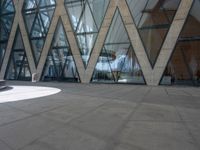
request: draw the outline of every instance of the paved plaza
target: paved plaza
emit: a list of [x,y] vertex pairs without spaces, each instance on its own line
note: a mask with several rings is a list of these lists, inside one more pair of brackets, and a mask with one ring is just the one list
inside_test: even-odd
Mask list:
[[[5,101],[0,103],[0,150],[200,150],[200,88],[179,86],[179,87],[162,86],[158,87],[137,85],[105,84],[84,84],[62,83],[54,83],[42,82],[38,83],[22,82],[8,82],[7,84],[12,85],[49,87],[61,89],[61,92],[53,95],[31,99],[12,101],[13,102]],[[4,94],[9,91],[4,90],[0,95]],[[22,94],[27,94],[25,89]],[[16,96],[17,92],[12,94]],[[0,101],[4,101],[2,97]]]

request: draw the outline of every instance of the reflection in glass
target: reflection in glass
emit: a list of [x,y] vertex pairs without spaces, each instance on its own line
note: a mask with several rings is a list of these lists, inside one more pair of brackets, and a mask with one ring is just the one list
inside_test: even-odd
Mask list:
[[129,40],[128,36],[120,15],[118,10],[117,10],[114,17],[110,28],[105,42],[104,47],[100,55],[93,74],[92,82],[106,82],[125,83],[134,83],[143,84],[145,83],[141,69]]
[[13,19],[14,19],[14,11],[15,13],[13,2],[12,0],[1,0],[0,3],[0,69],[1,67],[1,66],[4,56],[8,41],[9,36],[11,31]]
[[74,31],[76,35],[79,46],[83,61],[85,65],[86,66],[89,60],[91,52],[93,48],[99,30],[106,11],[109,1],[110,0],[83,0],[79,1],[71,0],[65,0],[65,4],[66,8],[67,9],[70,16],[70,19],[72,23]]
[[24,1],[23,12],[24,18],[27,28],[31,42],[32,48],[33,50],[36,63],[37,64],[39,60],[41,53],[46,37],[54,11],[55,7],[55,1],[53,0],[26,0]]
[[128,3],[135,22],[142,40],[151,64],[154,65],[158,56],[163,42],[173,20],[175,14],[180,2],[180,0],[127,0]]
[[63,26],[61,22],[62,21],[59,21],[53,40],[51,49],[49,52],[46,62],[43,74],[43,79],[41,80],[48,81],[57,80],[61,80],[77,82],[79,81],[79,78],[74,60],[68,43]]
[[170,60],[167,66],[162,79],[161,84],[181,84],[200,85],[200,17],[199,12],[200,6],[200,2],[199,0],[195,0],[192,8],[188,17],[185,25],[180,35],[178,42]]
[[8,80],[29,80],[31,79],[31,75],[27,59],[25,51],[24,46],[22,39],[21,34],[19,31],[19,29],[17,29],[15,40],[11,53],[7,71],[5,79],[6,78]]

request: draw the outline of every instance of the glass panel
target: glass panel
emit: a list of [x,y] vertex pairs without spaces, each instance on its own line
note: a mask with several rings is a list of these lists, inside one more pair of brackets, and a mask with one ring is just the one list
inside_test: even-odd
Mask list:
[[14,8],[12,0],[1,0],[1,8],[2,14],[13,13],[15,11]]
[[125,28],[118,10],[115,13],[113,20],[106,39],[104,45],[104,47],[99,57],[93,76],[92,82],[107,82],[126,83],[134,83],[143,84],[145,83],[141,69],[129,40],[129,38]]
[[42,7],[50,6],[51,5],[55,5],[56,4],[54,0],[41,0],[39,5]]
[[1,69],[1,65],[3,61],[4,56],[6,49],[6,44],[5,43],[1,43],[0,46],[0,67]]
[[200,1],[196,0],[195,0],[192,8],[188,17],[185,25],[180,35],[177,45],[171,58],[167,66],[162,79],[161,84],[179,84],[196,85],[200,85],[200,27],[200,17],[199,13],[200,5]]
[[42,48],[43,48],[44,42],[45,42],[43,38],[36,38],[38,39],[33,39],[32,42],[32,46],[35,57],[38,58],[40,57]]
[[78,82],[79,80],[79,78],[75,64],[69,45],[67,40],[63,26],[60,20],[53,38],[52,47],[48,55],[43,73],[43,80],[45,81],[49,81],[56,80],[61,81],[59,80],[65,81]]
[[109,1],[110,0],[100,0],[102,1],[96,0],[83,0],[79,1],[73,0],[65,0],[65,6],[69,13],[71,22],[72,22],[73,28],[77,37],[78,42],[83,61],[85,65],[85,67],[88,63],[96,38],[105,14]]
[[96,32],[98,31],[94,18],[93,18],[91,10],[87,2],[85,5],[85,6],[84,10],[85,9],[84,13],[81,17],[79,21],[78,27],[76,32],[79,33],[85,33],[92,32]]
[[97,65],[96,65],[94,73],[93,72],[93,77],[92,82],[109,82],[114,83],[115,79],[111,69],[110,60],[113,60],[112,55],[107,53],[105,48],[104,47],[98,59]]
[[10,59],[7,70],[6,77],[4,77],[8,80],[31,80],[31,75],[30,71],[29,66],[26,55],[23,42],[22,40],[21,33],[20,34],[19,29],[17,29],[15,40],[13,47],[11,52]]
[[97,33],[93,34],[83,34],[77,35],[77,38],[79,45],[82,56],[82,58],[85,63],[88,62],[90,56],[95,40],[97,36]]
[[130,47],[124,59],[124,61],[122,65],[122,67],[118,80],[118,82],[125,83],[123,82],[128,83],[126,82],[131,83],[139,83],[137,84],[145,83],[141,69],[139,63],[132,47]]
[[15,10],[14,9],[13,1],[11,0],[1,0],[0,5],[0,69],[3,61],[3,60],[7,45],[8,41],[12,26],[12,24],[14,17]]
[[120,73],[122,69],[126,55],[130,46],[130,42],[129,44],[111,43],[109,44],[105,44],[105,48],[108,54],[108,56],[112,56],[112,60],[111,57],[109,60],[112,72],[114,76],[116,82],[117,82],[120,76]]
[[167,33],[173,20],[173,18],[178,8],[180,1],[181,0],[127,0],[128,3],[131,10],[132,15],[136,24],[140,35],[151,64],[152,64],[153,67],[155,63],[158,55],[159,55],[162,44],[164,41]]
[[97,26],[98,28],[99,29],[104,18],[105,13],[107,9],[109,2],[109,0],[88,0],[89,5],[91,9],[93,15]]
[[31,42],[31,43],[36,64],[38,63],[40,56],[46,37],[55,8],[55,1],[53,0],[25,0],[24,3],[23,10],[23,14],[24,18],[27,28]]

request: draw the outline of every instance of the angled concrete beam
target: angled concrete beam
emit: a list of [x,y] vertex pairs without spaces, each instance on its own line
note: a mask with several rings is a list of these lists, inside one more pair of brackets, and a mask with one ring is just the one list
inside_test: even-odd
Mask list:
[[56,27],[59,19],[60,17],[63,23],[64,29],[66,33],[67,39],[68,41],[72,52],[79,76],[81,81],[83,80],[83,74],[85,70],[84,65],[82,60],[77,42],[74,34],[73,29],[69,20],[69,18],[66,10],[64,4],[64,0],[57,0],[56,2],[56,6],[55,10],[47,36],[44,46],[37,69],[38,76],[39,78],[37,79],[40,79],[42,75],[42,71],[43,71],[47,56],[48,56],[48,53],[51,47],[52,40],[55,33]]
[[24,45],[25,50],[27,57],[27,58],[29,65],[31,73],[36,73],[36,67],[33,55],[33,52],[30,44],[29,37],[29,36],[26,29],[23,17],[22,12],[24,1],[25,0],[19,0],[18,4],[18,8],[19,12],[18,17],[19,27],[21,32],[22,38]]
[[118,1],[116,0],[110,0],[110,2],[106,13],[101,27],[99,33],[97,37],[97,39],[92,52],[91,55],[89,62],[84,75],[84,79],[83,82],[85,83],[89,83],[92,77],[93,73],[94,70],[100,54],[104,44],[104,42],[110,26],[112,22],[113,16],[114,18],[115,10],[117,9]]
[[118,1],[114,0],[110,0],[110,4],[98,36],[97,41],[93,50],[89,64],[84,77],[84,82],[88,83],[91,79],[92,75],[100,53],[104,43],[109,27],[116,8],[118,7],[127,31],[132,45],[139,62],[140,65],[143,72],[144,77],[148,85],[158,85],[160,81],[168,61],[172,53],[179,35],[181,31],[186,20],[188,14],[193,2],[193,0],[181,0],[181,2],[168,33],[163,45],[157,61],[154,68],[152,68],[147,55],[141,39],[137,29],[128,6],[126,0],[122,0]]
[[6,50],[4,55],[4,59],[3,59],[0,75],[0,79],[4,79],[4,78],[6,71],[8,65],[11,52],[13,43],[14,43],[14,40],[16,32],[18,25],[18,13],[19,15],[18,6],[18,1],[13,1],[15,10],[15,16],[13,22],[12,27],[8,41]]
[[155,65],[154,68],[152,68],[147,55],[141,39],[135,24],[128,6],[126,0],[110,0],[110,2],[101,27],[88,64],[87,68],[85,69],[80,53],[78,44],[76,40],[76,37],[70,22],[69,15],[66,10],[64,4],[64,0],[56,0],[56,6],[55,10],[47,36],[37,68],[37,70],[34,62],[28,34],[26,30],[22,14],[21,15],[24,0],[14,1],[16,14],[14,19],[12,28],[4,58],[0,74],[0,78],[3,79],[4,78],[10,55],[16,32],[17,26],[19,25],[27,56],[30,68],[32,73],[37,72],[40,79],[45,64],[48,53],[51,47],[51,43],[54,35],[59,17],[62,20],[64,27],[74,59],[82,83],[89,83],[92,77],[93,72],[95,68],[97,61],[101,51],[114,15],[116,9],[119,8],[120,13],[132,45],[139,62],[145,78],[147,85],[158,85],[161,79],[163,73],[175,46],[179,35],[181,31],[186,20],[188,14],[194,0],[181,0],[181,2],[165,40]]
[[165,40],[155,65],[154,68],[152,68],[147,56],[145,49],[142,43],[142,41],[135,25],[127,4],[125,0],[121,0],[118,6],[120,11],[127,30],[133,47],[136,55],[140,64],[142,70],[147,84],[150,85],[158,85],[162,77],[163,73],[165,69],[176,44],[179,35],[182,29],[185,22],[190,9],[192,6],[193,0],[181,0],[180,4],[178,8],[177,12],[171,25],[168,33]]
[[21,13],[23,5],[24,0],[19,0],[21,1],[13,1],[15,10],[15,15],[14,20],[12,26],[11,32],[9,38],[6,50],[0,74],[0,78],[3,79],[5,75],[7,67],[9,64],[10,55],[11,53],[14,42],[17,29],[18,25],[21,32],[22,38],[24,44],[25,50],[31,73],[34,73],[36,70],[35,64],[34,62],[32,53],[31,48],[25,26],[24,25],[24,21]]
[[178,38],[182,30],[185,23],[190,10],[192,6],[194,0],[181,0],[181,2],[178,9],[173,21],[170,28],[165,40],[163,44],[159,55],[153,70],[152,71],[151,76],[152,80],[150,81],[149,85],[159,85],[160,81],[165,70],[168,62],[174,50],[178,40]]

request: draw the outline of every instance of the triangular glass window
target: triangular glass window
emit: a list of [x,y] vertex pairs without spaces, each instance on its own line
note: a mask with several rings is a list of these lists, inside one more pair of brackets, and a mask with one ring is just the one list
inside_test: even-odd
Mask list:
[[124,61],[122,65],[122,69],[121,70],[118,78],[118,82],[122,83],[126,82],[128,83],[143,84],[141,83],[145,84],[145,80],[144,80],[140,65],[135,54],[133,49],[131,45],[126,55],[123,59],[124,59]]
[[94,32],[98,32],[98,29],[96,23],[92,14],[91,9],[88,4],[86,1],[85,8],[84,8],[85,10],[82,15],[79,21],[78,27],[76,32],[79,33],[83,33]]
[[38,5],[36,0],[26,0],[24,3],[24,9],[28,9],[26,10],[36,8],[37,6]]
[[71,22],[73,26],[74,31],[76,35],[83,61],[85,66],[87,66],[90,56],[91,53],[98,34],[99,29],[104,17],[109,1],[110,0],[103,0],[99,1],[95,0],[87,0],[77,1],[65,0],[65,5],[69,13]]
[[1,10],[3,14],[10,13],[14,12],[15,11],[14,8],[12,0],[2,0],[0,6],[1,4],[1,9],[3,10]]
[[[93,76],[92,82],[107,82],[124,83],[128,83],[145,84],[145,83],[141,69],[133,50],[133,49],[129,40],[129,38],[125,28],[120,14],[118,8],[115,13],[114,17],[105,41],[103,50],[102,51],[97,63],[95,69]],[[111,78],[107,78],[108,75]],[[102,78],[104,77],[105,79]]]
[[97,36],[97,33],[92,33],[94,34],[83,34],[77,35],[77,38],[81,53],[83,61],[85,64],[86,65],[89,59],[91,52]]
[[18,27],[16,34],[15,39],[11,53],[10,58],[10,59],[7,70],[5,79],[6,78],[8,80],[31,80],[31,75],[27,58],[26,53],[24,47],[24,45],[21,34]]
[[42,7],[53,5],[55,5],[55,1],[53,0],[40,0],[39,6]]
[[180,1],[181,0],[141,0],[144,1],[138,0],[127,0],[129,6],[132,13],[132,15],[137,26],[140,36],[142,40],[148,57],[152,66],[154,66],[155,63],[160,52],[161,48],[174,17],[179,5]]
[[109,0],[88,0],[88,3],[94,19],[98,29],[100,28],[102,21],[104,18],[105,13],[107,9],[109,2]]
[[38,17],[39,17],[37,14],[37,18],[36,16],[35,21],[32,27],[31,34],[31,38],[35,38],[45,36],[45,32],[44,27],[40,21]]
[[78,75],[76,66],[70,49],[66,36],[61,20],[60,22],[59,20],[56,31],[54,35],[52,44],[51,49],[49,52],[46,62],[43,73],[43,79],[41,80],[48,81],[53,81],[51,80],[62,81],[79,82],[79,77]]
[[23,14],[26,25],[29,35],[30,41],[31,39],[31,44],[35,60],[36,65],[38,64],[39,60],[46,37],[49,29],[50,23],[52,19],[55,8],[55,0],[46,1],[42,0],[28,0],[24,2],[23,10]]
[[33,14],[27,15],[25,16],[25,20],[29,20],[29,21],[25,23],[27,23],[27,27],[29,34],[31,32],[31,28],[33,23],[34,23],[34,20],[36,22],[35,18],[36,14],[34,12]]
[[85,1],[75,1],[73,2],[69,0],[65,0],[65,6],[66,6],[68,11],[70,15],[70,19],[72,23],[74,31],[75,31],[78,25],[79,20],[84,6]]
[[115,82],[115,78],[113,73],[112,72],[110,61],[109,59],[112,59],[112,55],[108,54],[107,53],[105,48],[104,47],[98,59],[97,65],[96,65],[94,73],[93,72],[92,82],[106,82],[113,83]]
[[189,14],[184,27],[180,35],[175,49],[174,52],[171,57],[164,73],[163,77],[161,81],[161,84],[170,85],[177,84],[196,85],[200,86],[200,16],[198,12],[199,12],[200,6],[200,2],[199,0],[195,0]]
[[1,0],[0,5],[0,70],[1,68],[4,56],[6,50],[9,37],[11,30],[14,17],[15,9],[14,10],[14,5],[12,0]]

